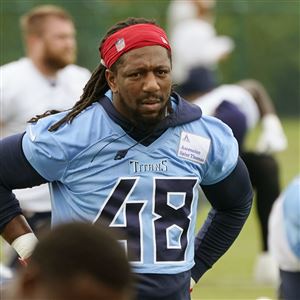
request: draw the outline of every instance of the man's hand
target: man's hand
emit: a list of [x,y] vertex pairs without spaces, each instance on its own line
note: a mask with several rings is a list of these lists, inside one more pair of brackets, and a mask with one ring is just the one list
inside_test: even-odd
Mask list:
[[23,259],[19,257],[18,259],[20,263],[23,267],[27,267],[29,258],[25,259]]

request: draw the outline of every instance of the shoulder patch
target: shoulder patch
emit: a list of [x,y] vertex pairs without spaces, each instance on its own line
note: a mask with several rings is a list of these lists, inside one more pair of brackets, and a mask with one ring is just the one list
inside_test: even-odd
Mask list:
[[211,141],[208,138],[197,135],[183,131],[182,130],[181,134],[179,146],[178,150],[177,155],[182,158],[203,164],[206,160],[207,156],[210,146]]

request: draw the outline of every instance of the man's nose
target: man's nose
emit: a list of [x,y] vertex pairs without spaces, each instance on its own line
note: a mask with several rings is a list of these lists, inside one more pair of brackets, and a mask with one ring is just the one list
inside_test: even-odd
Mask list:
[[160,87],[157,81],[157,78],[153,72],[149,72],[145,78],[145,81],[143,86],[143,90],[146,92],[152,92],[157,91],[161,88]]

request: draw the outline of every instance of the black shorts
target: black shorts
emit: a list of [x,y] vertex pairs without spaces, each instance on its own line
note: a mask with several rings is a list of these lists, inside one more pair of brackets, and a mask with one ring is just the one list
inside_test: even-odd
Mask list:
[[177,274],[138,274],[137,285],[137,294],[136,299],[139,300],[190,300],[190,282],[191,272],[187,271]]

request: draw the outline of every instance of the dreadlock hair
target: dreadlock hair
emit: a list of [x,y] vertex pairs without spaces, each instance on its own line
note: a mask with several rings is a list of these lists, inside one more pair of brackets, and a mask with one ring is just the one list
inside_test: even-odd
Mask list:
[[[93,72],[90,79],[85,86],[83,90],[83,94],[81,95],[80,100],[76,102],[70,112],[57,122],[51,126],[47,129],[51,132],[55,131],[63,124],[67,122],[71,123],[76,116],[82,111],[89,106],[96,102],[102,97],[103,97],[109,88],[106,80],[105,73],[106,67],[100,63]],[[108,37],[114,33],[126,27],[137,24],[156,24],[155,20],[151,20],[143,18],[130,18],[119,22],[108,30],[105,36],[101,41],[100,48]],[[29,123],[33,123],[40,119],[45,117],[60,112],[55,110],[47,110],[44,114],[36,116],[29,120]],[[116,72],[117,65],[123,60],[121,56],[113,65],[111,68],[111,71]]]

